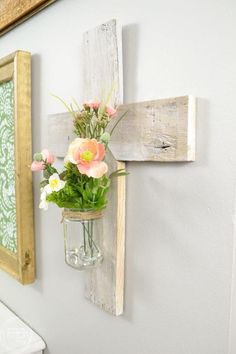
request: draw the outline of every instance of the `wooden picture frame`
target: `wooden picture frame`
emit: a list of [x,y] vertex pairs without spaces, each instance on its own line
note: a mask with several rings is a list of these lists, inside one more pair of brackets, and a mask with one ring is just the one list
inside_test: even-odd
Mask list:
[[9,0],[0,0],[0,36],[11,30],[13,28],[26,20],[49,5],[57,0],[13,0],[15,1]]
[[0,268],[7,272],[23,284],[28,284],[33,282],[35,278],[35,263],[34,240],[33,213],[32,174],[29,167],[31,163],[32,159],[31,153],[32,149],[31,140],[31,56],[30,52],[18,51],[0,60],[0,172]]

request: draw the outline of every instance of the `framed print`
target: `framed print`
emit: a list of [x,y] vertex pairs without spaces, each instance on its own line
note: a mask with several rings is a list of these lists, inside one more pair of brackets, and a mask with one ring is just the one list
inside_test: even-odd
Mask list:
[[47,6],[56,1],[57,0],[4,0],[0,0],[0,35],[2,35],[10,30],[17,25],[21,23],[38,12],[43,9]]
[[29,167],[32,159],[31,154],[32,149],[31,142],[31,57],[30,53],[22,51],[18,51],[0,60],[0,268],[6,271],[18,280],[23,284],[33,283],[35,276],[33,215],[32,174]]

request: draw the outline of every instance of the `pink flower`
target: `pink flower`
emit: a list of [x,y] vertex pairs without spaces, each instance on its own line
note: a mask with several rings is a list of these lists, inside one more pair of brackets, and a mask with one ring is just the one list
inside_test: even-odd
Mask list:
[[40,171],[44,170],[45,166],[43,161],[33,161],[31,165],[31,171],[36,172],[36,171]]
[[44,161],[45,159],[48,164],[53,164],[55,160],[55,158],[53,154],[48,151],[50,150],[45,149],[44,150],[43,149],[41,153]]
[[[84,106],[87,107],[91,108],[95,110],[98,110],[101,104],[100,102],[96,101],[89,101],[84,103]],[[110,117],[116,114],[117,110],[114,108],[110,106],[106,106],[105,109],[105,111],[108,115]]]
[[89,107],[95,110],[99,110],[98,109],[100,106],[100,102],[94,101],[95,102],[89,101],[87,102],[86,103],[85,101],[84,106]]
[[106,112],[110,117],[116,114],[117,110],[114,108],[110,106],[106,106]]
[[67,158],[70,162],[77,165],[77,167],[81,174],[85,174],[89,177],[98,178],[102,177],[107,171],[108,167],[106,163],[102,161],[105,155],[105,149],[104,145],[100,143],[95,139],[87,139],[77,138],[70,144],[69,148]]

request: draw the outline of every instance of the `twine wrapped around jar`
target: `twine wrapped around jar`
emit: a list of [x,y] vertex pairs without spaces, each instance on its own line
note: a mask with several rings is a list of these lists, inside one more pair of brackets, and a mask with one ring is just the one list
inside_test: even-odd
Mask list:
[[100,210],[96,211],[97,210],[84,211],[70,210],[66,209],[68,210],[63,210],[62,215],[62,221],[63,223],[64,219],[69,219],[74,220],[72,219],[89,220],[93,220],[101,218],[104,214],[104,210]]

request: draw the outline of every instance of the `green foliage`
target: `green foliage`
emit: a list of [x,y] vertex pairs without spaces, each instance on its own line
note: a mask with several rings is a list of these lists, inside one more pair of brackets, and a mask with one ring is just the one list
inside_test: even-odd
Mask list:
[[85,106],[84,105],[83,109],[78,112],[73,114],[74,119],[73,124],[74,122],[74,131],[76,135],[82,138],[94,138],[98,140],[100,140],[101,137],[105,131],[105,129],[108,124],[110,120],[109,115],[103,110],[99,109],[95,109]]
[[45,179],[49,179],[50,176],[55,173],[58,173],[56,169],[56,167],[55,169],[52,165],[48,164],[45,161],[45,168],[43,172],[43,175]]
[[106,207],[107,203],[107,193],[109,189],[110,183],[110,179],[105,175],[98,179],[92,178],[82,174],[78,171],[77,166],[71,163],[67,163],[66,169],[60,177],[66,182],[65,187],[57,192],[53,192],[47,196],[47,201],[52,202],[56,204],[61,208],[65,208],[78,209],[82,210],[87,209],[100,210]]
[[[74,131],[77,136],[81,138],[87,138],[91,139],[94,138],[99,141],[106,128],[110,121],[109,115],[106,111],[106,104],[101,104],[96,108],[89,107],[89,105],[84,104],[81,108],[73,98],[73,103],[69,104],[59,97],[55,95],[52,95],[56,98],[64,105],[73,118]],[[108,99],[111,97],[109,95]]]

